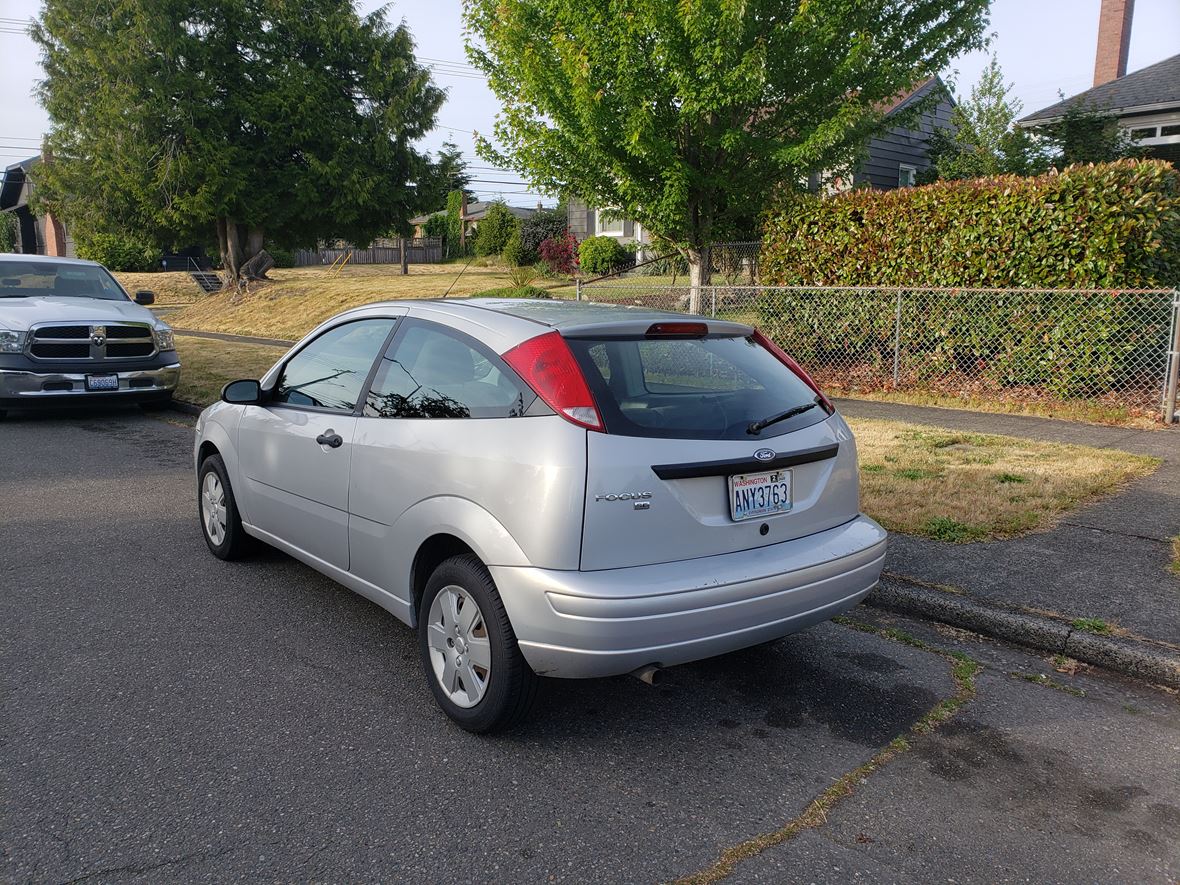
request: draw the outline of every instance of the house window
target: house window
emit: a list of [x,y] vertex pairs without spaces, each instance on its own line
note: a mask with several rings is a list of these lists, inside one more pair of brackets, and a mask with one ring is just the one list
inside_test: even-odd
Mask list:
[[917,167],[906,164],[899,164],[898,187],[914,187],[916,182]]
[[1161,127],[1160,135],[1164,137],[1180,135],[1180,125],[1166,125]]
[[597,212],[595,218],[596,231],[597,235],[614,236],[618,237],[624,235],[624,220],[621,215],[614,215],[611,210],[602,209]]
[[1131,129],[1130,134],[1132,139],[1137,139],[1152,138],[1156,136],[1156,127],[1143,127]]

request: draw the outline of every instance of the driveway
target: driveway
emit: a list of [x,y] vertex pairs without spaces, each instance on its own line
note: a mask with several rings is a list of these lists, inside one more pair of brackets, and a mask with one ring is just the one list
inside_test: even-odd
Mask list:
[[[687,876],[738,881],[1076,881],[1102,879],[1173,882],[1180,876],[1180,708],[1173,695],[1095,670],[1066,675],[1010,646],[856,609],[852,625],[828,624],[780,642],[670,671],[667,685],[651,688],[631,678],[548,683],[534,721],[510,735],[481,739],[454,728],[431,702],[411,633],[386,613],[273,550],[243,564],[223,564],[207,554],[196,525],[189,419],[125,413],[9,417],[0,432],[0,881],[19,882],[265,879],[379,881],[659,882]],[[910,728],[950,698],[962,707],[932,732],[913,734]],[[949,650],[967,654],[984,668],[972,681],[953,677]],[[909,746],[881,753],[900,735]],[[1058,688],[1024,680],[1046,675]]]

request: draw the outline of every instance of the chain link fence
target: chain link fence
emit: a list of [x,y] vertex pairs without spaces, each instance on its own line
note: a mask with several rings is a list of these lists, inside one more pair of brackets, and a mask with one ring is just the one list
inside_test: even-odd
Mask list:
[[[1121,414],[1174,420],[1180,364],[1180,297],[1176,290],[1095,290],[887,288],[865,287],[767,287],[725,284],[692,288],[687,285],[652,285],[632,276],[582,285],[581,298],[593,301],[630,304],[730,319],[759,327],[798,359],[826,389],[840,396],[892,391],[924,392],[935,395],[1028,403],[1085,401]],[[742,272],[757,277],[756,260]]]

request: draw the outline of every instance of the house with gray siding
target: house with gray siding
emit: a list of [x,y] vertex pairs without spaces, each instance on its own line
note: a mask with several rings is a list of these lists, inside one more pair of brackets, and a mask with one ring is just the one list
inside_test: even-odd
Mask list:
[[[829,192],[845,190],[853,186],[868,186],[874,189],[885,190],[915,185],[919,173],[930,166],[930,139],[936,128],[950,128],[954,99],[940,78],[934,76],[898,97],[884,109],[886,117],[898,117],[900,122],[870,140],[851,180],[838,179],[823,182],[822,187]],[[575,198],[568,200],[568,222],[570,230],[578,240],[597,235],[611,236],[623,244],[650,242],[650,236],[639,223],[598,210]],[[808,185],[813,189],[821,189],[821,176],[814,176]],[[922,109],[915,115],[905,114],[919,105]]]

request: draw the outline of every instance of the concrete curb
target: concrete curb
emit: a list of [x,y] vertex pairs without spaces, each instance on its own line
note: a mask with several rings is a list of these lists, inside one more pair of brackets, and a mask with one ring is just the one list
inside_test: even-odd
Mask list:
[[288,348],[292,346],[297,342],[291,340],[239,335],[183,329],[173,327],[174,335],[192,337],[236,343],[251,344]]
[[912,584],[896,577],[887,577],[865,600],[866,604],[889,611],[936,621],[1035,649],[1058,654],[1155,683],[1180,688],[1180,652],[1145,640],[1098,635],[1074,629],[1070,624],[1047,617],[996,607],[961,596]]

